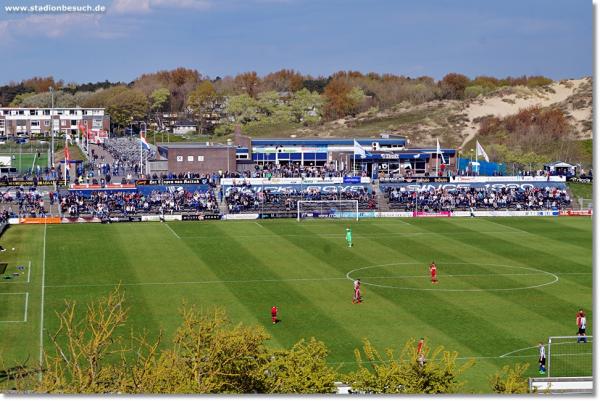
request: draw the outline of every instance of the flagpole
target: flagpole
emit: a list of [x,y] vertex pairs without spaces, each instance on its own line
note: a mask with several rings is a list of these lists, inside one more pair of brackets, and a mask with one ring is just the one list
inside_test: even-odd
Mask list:
[[356,176],[356,141],[354,137],[353,144],[353,176]]
[[139,175],[141,176],[142,171],[143,159],[143,145],[141,139],[141,132],[140,135],[140,160]]
[[[67,186],[67,174],[68,166],[67,153],[65,150],[65,160],[64,177],[64,182],[66,188]],[[68,146],[67,144],[66,146]]]

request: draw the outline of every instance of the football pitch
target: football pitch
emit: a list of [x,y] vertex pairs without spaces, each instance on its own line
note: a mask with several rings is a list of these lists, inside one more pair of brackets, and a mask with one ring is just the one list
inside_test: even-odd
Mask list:
[[[538,376],[536,345],[552,336],[567,336],[576,334],[575,313],[582,307],[588,315],[588,334],[593,335],[592,296],[592,220],[588,217],[539,217],[533,218],[487,218],[348,220],[278,220],[92,224],[12,226],[2,236],[0,244],[9,250],[0,254],[0,262],[9,263],[3,277],[19,271],[20,276],[0,281],[0,357],[5,365],[26,361],[33,366],[39,362],[41,347],[52,348],[47,336],[58,328],[55,312],[63,309],[65,298],[77,300],[80,305],[99,297],[121,284],[131,313],[125,331],[145,328],[156,334],[162,328],[168,341],[181,320],[178,313],[184,302],[204,308],[215,305],[224,306],[233,322],[264,325],[272,337],[270,345],[288,347],[302,338],[316,337],[329,347],[329,361],[343,372],[354,369],[354,351],[366,337],[381,351],[390,346],[400,350],[408,339],[425,337],[428,344],[458,351],[461,359],[475,358],[476,363],[463,377],[468,381],[464,391],[489,392],[488,377],[506,364],[529,362],[528,376]],[[361,278],[364,303],[352,304],[352,279]],[[439,284],[431,284],[427,265],[433,260],[437,263]],[[279,306],[281,323],[271,325],[270,307]],[[352,226],[354,247],[346,247],[345,229]]]

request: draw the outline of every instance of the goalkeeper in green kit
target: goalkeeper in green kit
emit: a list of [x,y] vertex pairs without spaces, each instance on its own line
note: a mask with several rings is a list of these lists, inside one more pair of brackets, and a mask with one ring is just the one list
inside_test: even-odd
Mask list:
[[348,247],[352,247],[352,230],[349,228],[347,228],[346,231],[346,240],[348,244]]

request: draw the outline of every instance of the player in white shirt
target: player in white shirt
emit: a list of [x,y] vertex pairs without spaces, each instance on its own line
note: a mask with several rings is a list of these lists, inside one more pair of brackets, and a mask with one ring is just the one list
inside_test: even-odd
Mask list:
[[545,349],[544,345],[540,342],[538,346],[539,348],[539,374],[541,374],[542,375],[546,373],[546,369],[545,366],[546,360]]

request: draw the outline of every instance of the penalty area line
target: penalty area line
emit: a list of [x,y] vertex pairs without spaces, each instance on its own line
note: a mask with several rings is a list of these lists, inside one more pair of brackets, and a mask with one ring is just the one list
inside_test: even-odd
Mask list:
[[167,228],[171,231],[176,238],[181,239],[182,239],[170,226],[169,224],[165,222],[164,224],[165,224]]

